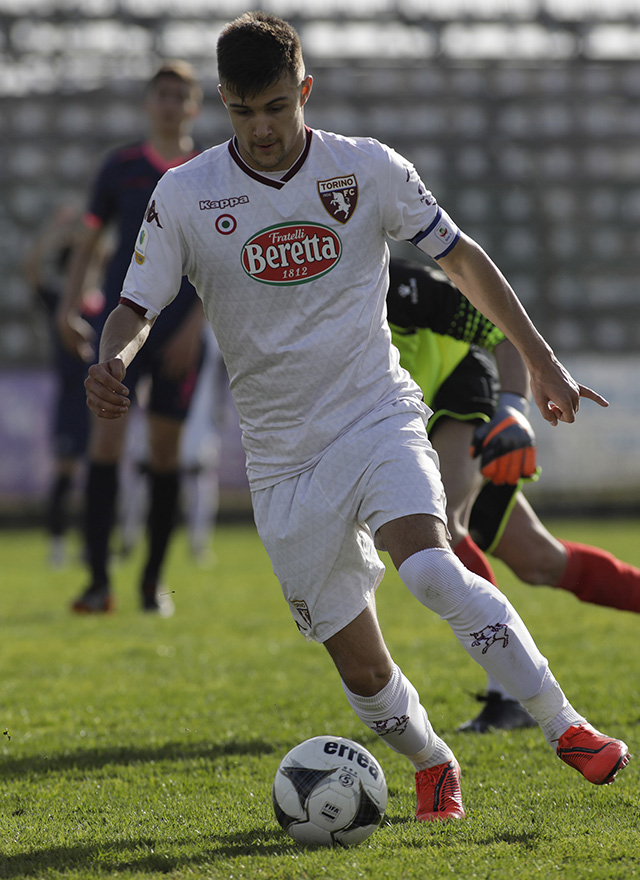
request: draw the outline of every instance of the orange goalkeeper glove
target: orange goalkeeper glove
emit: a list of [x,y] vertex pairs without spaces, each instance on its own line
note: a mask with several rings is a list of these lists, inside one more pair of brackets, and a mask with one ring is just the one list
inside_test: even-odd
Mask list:
[[528,410],[528,401],[519,395],[511,392],[502,392],[492,420],[477,427],[474,432],[470,453],[473,458],[481,456],[481,473],[495,485],[506,484],[514,485],[522,478],[529,478],[535,475],[537,466],[536,461],[537,452],[534,432],[525,414]]

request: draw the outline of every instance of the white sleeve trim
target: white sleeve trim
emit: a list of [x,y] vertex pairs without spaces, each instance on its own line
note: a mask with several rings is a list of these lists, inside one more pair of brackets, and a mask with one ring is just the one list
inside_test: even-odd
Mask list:
[[435,260],[442,258],[454,247],[460,236],[460,231],[457,226],[444,210],[438,206],[436,215],[430,225],[411,239],[411,243]]

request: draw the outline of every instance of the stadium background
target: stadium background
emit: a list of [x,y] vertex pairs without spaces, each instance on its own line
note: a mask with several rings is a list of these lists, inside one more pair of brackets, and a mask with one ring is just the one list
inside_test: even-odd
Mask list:
[[[317,78],[306,118],[311,126],[380,138],[414,161],[427,185],[461,226],[483,245],[507,275],[540,329],[579,380],[601,391],[613,404],[606,412],[585,402],[577,425],[551,430],[534,416],[544,478],[527,493],[541,509],[638,511],[640,480],[640,397],[637,349],[640,336],[640,10],[637,0],[450,0],[444,5],[431,0],[272,0],[261,7],[290,19],[302,36],[308,70]],[[22,263],[32,235],[58,204],[69,199],[84,201],[86,189],[106,149],[144,135],[144,119],[139,108],[142,84],[163,57],[185,57],[194,64],[205,86],[205,106],[194,133],[202,146],[227,139],[230,128],[216,93],[215,42],[223,23],[249,7],[232,0],[78,0],[0,0],[0,412],[0,514],[37,513],[50,472],[48,417],[53,387],[44,315],[34,305],[23,276]],[[236,425],[231,424],[224,436],[223,500],[245,489]]]

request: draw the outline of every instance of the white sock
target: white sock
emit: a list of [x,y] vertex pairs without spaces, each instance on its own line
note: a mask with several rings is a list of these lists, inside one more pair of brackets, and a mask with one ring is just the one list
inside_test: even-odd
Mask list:
[[513,700],[515,699],[494,676],[488,675],[487,678],[486,693],[490,692],[499,694],[501,699],[506,700]]
[[447,745],[434,732],[426,711],[420,703],[419,696],[416,690],[398,667],[394,666],[392,674],[386,685],[376,695],[368,697],[355,694],[348,689],[343,681],[343,688],[348,700],[359,719],[385,741],[387,745],[395,751],[408,757],[417,770],[438,765],[452,760],[453,754]]
[[570,726],[585,723],[586,719],[580,715],[576,711],[567,700],[559,685],[549,670],[539,693],[531,698],[522,701],[522,705],[535,719],[540,726],[547,742],[555,749],[559,738]]
[[523,622],[509,601],[487,581],[467,570],[449,549],[433,548],[417,552],[404,561],[398,569],[403,581],[418,600],[448,622],[459,641],[470,656],[484,668],[487,673],[502,684],[504,691],[520,701],[542,727],[545,737],[550,743],[581,717],[570,705],[549,669],[547,660],[540,652]]

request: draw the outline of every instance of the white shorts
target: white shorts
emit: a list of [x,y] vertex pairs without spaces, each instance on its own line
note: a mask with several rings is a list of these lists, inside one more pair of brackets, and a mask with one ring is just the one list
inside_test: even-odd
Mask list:
[[299,629],[308,639],[323,642],[342,629],[365,609],[381,580],[385,570],[374,545],[373,535],[386,523],[403,516],[420,513],[434,515],[446,523],[446,502],[436,454],[427,437],[424,417],[416,412],[389,405],[350,428],[333,443],[314,467],[296,476],[252,493],[256,526]]

